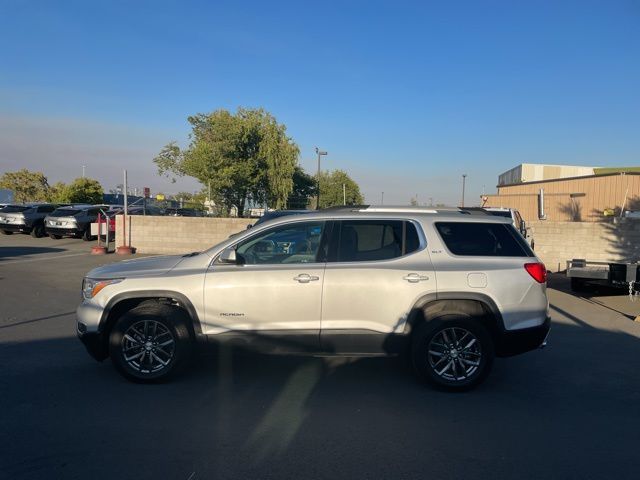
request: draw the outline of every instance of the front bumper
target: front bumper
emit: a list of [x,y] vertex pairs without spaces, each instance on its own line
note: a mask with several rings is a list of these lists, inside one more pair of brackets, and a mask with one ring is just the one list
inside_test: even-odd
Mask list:
[[19,233],[30,233],[32,228],[31,226],[26,224],[4,223],[0,223],[0,230],[9,231]]
[[86,348],[89,354],[97,361],[104,361],[108,356],[108,344],[100,333],[94,332],[81,334],[78,330],[78,336],[79,338]]
[[500,357],[505,357],[512,356],[527,352],[545,346],[550,329],[551,321],[550,317],[547,317],[544,323],[538,326],[519,330],[505,330],[498,335],[496,346],[496,355]]
[[81,234],[82,230],[76,227],[72,228],[62,228],[46,226],[45,229],[46,233],[49,234],[64,236],[76,236]]
[[77,334],[79,338],[85,346],[90,355],[96,360],[101,361],[108,357],[108,345],[107,340],[98,329],[103,312],[101,308],[94,304],[84,301],[78,307],[76,311],[77,322],[76,325]]

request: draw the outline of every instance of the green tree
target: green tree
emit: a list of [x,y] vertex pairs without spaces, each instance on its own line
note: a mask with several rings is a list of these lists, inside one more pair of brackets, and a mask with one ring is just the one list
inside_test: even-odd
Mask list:
[[287,200],[287,209],[306,209],[310,204],[310,199],[316,195],[317,185],[316,179],[312,176],[309,175],[300,167],[296,165],[293,176],[293,189]]
[[48,198],[49,185],[46,177],[42,172],[33,172],[26,169],[22,169],[15,172],[6,172],[0,178],[0,189],[8,189],[14,192],[14,202],[19,203],[41,201],[46,201]]
[[64,187],[61,194],[59,196],[62,202],[97,204],[103,202],[103,188],[100,183],[96,180],[88,178],[76,178],[74,181]]
[[346,196],[346,205],[354,205],[363,204],[364,200],[357,183],[349,177],[347,173],[341,170],[336,170],[328,172],[321,172],[320,177],[320,208],[326,208],[338,205],[343,205]]
[[53,185],[49,187],[48,195],[47,198],[49,202],[56,203],[64,203],[69,202],[67,195],[67,185],[62,182],[58,182]]
[[246,202],[250,199],[257,203],[267,202],[272,208],[284,208],[287,200],[293,189],[293,177],[299,153],[298,147],[286,133],[286,127],[278,123],[274,117],[263,109],[249,109],[239,108],[235,114],[223,109],[207,114],[199,114],[187,118],[192,128],[189,147],[181,149],[173,142],[166,145],[154,159],[159,173],[168,177],[188,175],[198,179],[204,187],[210,185],[213,197],[220,200],[227,212],[236,205],[239,216],[243,214]]

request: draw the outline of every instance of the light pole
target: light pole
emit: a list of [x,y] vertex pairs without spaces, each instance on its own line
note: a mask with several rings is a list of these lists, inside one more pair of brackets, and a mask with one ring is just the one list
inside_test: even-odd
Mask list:
[[319,210],[320,200],[320,172],[321,156],[326,156],[328,152],[326,151],[319,150],[319,148],[315,146],[315,151],[317,155],[317,195],[316,210]]
[[85,170],[86,166],[84,165],[82,165],[82,178],[85,178]]
[[466,179],[467,174],[462,174],[462,198],[461,207],[464,208],[465,189],[465,185]]
[[382,191],[381,194],[381,205],[384,205],[384,191]]

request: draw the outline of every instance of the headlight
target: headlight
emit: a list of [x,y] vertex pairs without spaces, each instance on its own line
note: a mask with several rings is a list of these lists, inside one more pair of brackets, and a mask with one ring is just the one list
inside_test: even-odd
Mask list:
[[104,288],[109,285],[120,283],[123,279],[96,280],[88,278],[84,278],[82,286],[82,292],[85,299],[91,299],[96,295]]

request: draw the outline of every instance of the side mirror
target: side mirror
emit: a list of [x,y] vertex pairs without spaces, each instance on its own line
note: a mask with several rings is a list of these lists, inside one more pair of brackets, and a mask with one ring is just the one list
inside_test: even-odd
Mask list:
[[526,223],[523,219],[522,221],[521,224],[521,229],[523,234],[526,234],[527,228]]
[[219,257],[219,261],[222,263],[229,264],[237,264],[237,259],[236,252],[235,248],[231,247],[227,248],[221,253]]
[[246,229],[249,229],[253,227],[253,224],[248,224],[246,227]]

